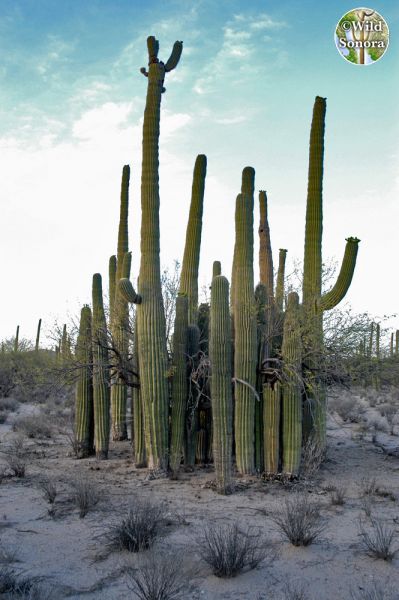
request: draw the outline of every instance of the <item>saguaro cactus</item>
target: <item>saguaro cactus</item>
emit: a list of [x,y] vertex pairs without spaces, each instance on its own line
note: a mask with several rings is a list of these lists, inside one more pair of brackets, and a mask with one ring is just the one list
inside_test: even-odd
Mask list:
[[116,293],[116,285],[117,279],[116,281],[117,260],[115,255],[112,255],[109,260],[109,325],[111,329],[111,323],[114,312],[115,299]]
[[311,410],[306,414],[313,415],[313,424],[314,432],[321,446],[325,447],[326,423],[326,414],[325,395],[320,366],[320,358],[322,354],[323,342],[322,314],[324,310],[332,308],[338,304],[346,294],[352,279],[355,265],[359,240],[355,238],[348,238],[344,257],[337,282],[331,291],[322,296],[322,228],[323,224],[322,213],[322,191],[326,98],[316,97],[314,106],[310,138],[308,185],[306,217],[303,284],[303,301],[305,329],[304,334],[304,349],[309,369],[307,374],[308,388],[308,397],[312,403]]
[[205,155],[198,155],[195,163],[193,177],[191,202],[189,216],[186,233],[186,239],[181,272],[179,293],[187,295],[188,301],[188,324],[197,324],[198,314],[198,274],[200,255],[200,251],[202,228],[203,203],[204,195],[207,160]]
[[171,56],[165,64],[158,59],[159,43],[152,35],[147,40],[149,63],[148,72],[144,67],[141,71],[148,79],[148,84],[143,126],[141,197],[142,218],[141,223],[141,256],[139,278],[139,291],[142,301],[137,308],[137,319],[139,342],[139,353],[141,392],[143,405],[149,468],[166,469],[168,461],[168,398],[166,334],[165,317],[162,298],[160,266],[159,199],[159,137],[161,96],[164,89],[163,85],[165,74],[175,68],[179,61],[182,50],[182,42],[175,42]]
[[190,324],[187,329],[187,351],[188,359],[187,364],[188,388],[188,394],[186,410],[186,423],[185,434],[184,457],[185,466],[193,469],[195,461],[198,425],[198,399],[199,394],[198,389],[192,377],[198,366],[200,337],[200,331],[198,325]]
[[[132,405],[133,427],[133,442],[135,466],[139,468],[147,466],[144,429],[144,421],[141,396],[140,387],[134,387],[132,390]],[[138,357],[138,343],[137,320],[137,310],[136,312],[135,318],[134,335],[132,365],[132,369],[137,375],[136,379],[139,383],[139,375],[140,367]]]
[[93,305],[92,333],[93,347],[93,396],[94,418],[94,441],[96,456],[98,460],[106,459],[108,455],[110,424],[110,389],[106,324],[103,302],[102,285],[102,279],[99,273],[93,275],[92,299]]
[[218,491],[223,494],[231,493],[232,489],[231,473],[232,469],[232,431],[233,427],[231,381],[231,340],[229,306],[229,292],[227,279],[223,276],[217,276],[212,280],[211,297],[211,320],[210,357],[212,373],[211,378],[212,411],[213,427],[213,453]]
[[289,476],[297,476],[299,471],[301,455],[302,429],[302,387],[301,383],[302,351],[299,305],[299,298],[297,292],[292,292],[288,295],[284,323],[284,328],[282,348],[283,368],[282,397],[282,473]]
[[171,432],[170,457],[170,468],[172,473],[176,475],[179,469],[183,452],[185,419],[187,398],[188,383],[187,378],[187,340],[188,318],[188,298],[184,295],[178,295],[176,302],[176,311],[173,340],[173,361],[174,369],[172,395]]
[[241,474],[254,473],[254,424],[255,398],[254,391],[256,383],[256,364],[257,344],[253,265],[253,216],[254,168],[247,167],[243,169],[241,194],[237,197],[235,222],[236,230],[234,312],[235,347],[234,352],[235,402],[235,435],[237,468]]
[[264,384],[263,389],[263,408],[264,414],[263,418],[264,434],[264,457],[265,473],[268,475],[274,475],[278,473],[279,467],[280,441],[280,425],[281,403],[281,385],[278,380],[272,385]]
[[39,351],[40,339],[40,335],[41,329],[42,319],[39,319],[38,323],[36,339],[35,347],[35,351],[37,352]]
[[285,267],[287,251],[286,249],[279,249],[279,259],[277,276],[276,285],[276,289],[275,300],[278,311],[282,312],[284,308],[284,289]]
[[[122,440],[127,439],[126,412],[127,396],[127,386],[119,371],[127,361],[128,347],[128,304],[119,291],[119,287],[114,285],[114,299],[110,307],[110,319],[114,345],[119,355],[117,370],[112,382],[111,393],[112,428],[112,440]],[[130,169],[129,165],[124,165],[122,173],[120,200],[120,218],[119,222],[115,281],[119,281],[122,278],[130,278],[130,257],[126,263],[123,263],[128,252],[128,216]],[[110,273],[110,288],[112,284],[111,280],[112,273]],[[113,270],[113,265],[109,266]]]
[[76,383],[75,396],[75,439],[77,447],[77,454],[80,459],[88,456],[93,453],[94,437],[93,389],[92,371],[93,367],[92,328],[92,315],[90,306],[86,305],[81,309],[80,325],[76,348],[76,359],[79,365],[78,378]]
[[18,324],[16,331],[16,333],[14,341],[14,352],[17,352],[19,348],[19,331],[20,327]]

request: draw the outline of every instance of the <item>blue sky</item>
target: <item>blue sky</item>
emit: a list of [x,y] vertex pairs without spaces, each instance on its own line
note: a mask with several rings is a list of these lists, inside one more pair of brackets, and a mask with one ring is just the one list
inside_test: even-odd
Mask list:
[[3,219],[1,239],[5,288],[0,319],[0,337],[11,336],[19,322],[22,336],[33,336],[39,316],[49,328],[54,318],[77,313],[82,303],[90,300],[91,274],[98,271],[106,278],[108,258],[116,249],[120,177],[123,164],[132,164],[132,185],[130,227],[134,276],[139,264],[139,197],[141,126],[147,82],[138,69],[146,64],[146,36],[155,34],[160,42],[160,57],[166,60],[175,39],[184,40],[183,60],[166,79],[161,128],[161,261],[166,266],[182,256],[194,161],[197,153],[206,153],[208,162],[200,285],[209,282],[212,260],[221,259],[225,274],[230,277],[234,230],[234,205],[243,166],[250,165],[256,169],[256,189],[268,190],[272,239],[275,256],[281,246],[289,249],[289,263],[302,258],[306,194],[309,128],[314,96],[327,96],[327,109],[324,202],[325,209],[323,257],[342,257],[345,237],[353,234],[361,238],[358,267],[348,298],[355,309],[381,315],[398,311],[398,286],[394,267],[397,250],[398,204],[398,33],[399,7],[392,1],[373,3],[372,7],[383,15],[390,28],[390,48],[377,64],[365,68],[352,65],[340,58],[333,41],[334,28],[341,15],[356,6],[346,2],[244,1],[85,1],[3,0],[0,7],[0,197]]

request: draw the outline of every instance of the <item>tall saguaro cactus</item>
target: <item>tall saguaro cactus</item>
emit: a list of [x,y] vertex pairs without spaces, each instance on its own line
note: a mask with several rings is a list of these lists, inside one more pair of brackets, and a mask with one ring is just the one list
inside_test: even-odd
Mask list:
[[279,249],[279,259],[277,275],[276,288],[275,298],[278,311],[283,311],[284,307],[284,289],[285,267],[287,251],[286,249]]
[[241,194],[237,197],[235,222],[236,228],[235,264],[234,317],[235,343],[234,354],[235,400],[235,427],[236,459],[238,471],[243,474],[254,473],[254,428],[256,371],[257,339],[254,288],[253,259],[253,216],[254,202],[253,198],[255,173],[253,168],[247,167],[243,169]]
[[297,476],[299,471],[301,455],[302,433],[302,392],[301,379],[302,357],[302,343],[301,338],[299,298],[297,292],[292,292],[288,295],[284,323],[284,329],[282,346],[283,368],[282,397],[282,473],[289,476]]
[[103,303],[102,282],[101,274],[97,273],[93,275],[92,298],[93,309],[92,328],[93,352],[93,397],[94,419],[94,441],[96,456],[100,460],[108,458],[109,437],[110,427],[110,399],[108,353],[107,343],[106,322]]
[[198,155],[195,163],[193,177],[191,202],[189,216],[186,233],[186,239],[181,272],[179,293],[187,295],[188,301],[188,324],[197,324],[198,314],[198,275],[202,227],[203,203],[204,195],[207,160],[205,155]]
[[212,280],[211,297],[211,325],[210,348],[210,359],[212,372],[211,379],[212,412],[213,426],[213,453],[218,491],[224,495],[232,491],[231,473],[232,469],[232,445],[233,429],[231,381],[231,343],[228,280],[223,276],[219,275]]
[[316,97],[314,106],[310,137],[308,185],[306,216],[303,285],[303,303],[305,328],[304,333],[304,351],[309,369],[307,376],[308,382],[307,396],[311,403],[311,410],[307,413],[313,415],[313,429],[321,447],[325,447],[326,425],[326,416],[325,393],[321,372],[320,358],[322,354],[323,342],[323,333],[322,318],[323,310],[331,309],[339,303],[345,295],[353,278],[359,240],[355,238],[348,238],[345,253],[337,283],[330,292],[322,296],[322,240],[323,218],[322,186],[323,178],[324,140],[326,104],[326,98]]
[[176,475],[179,469],[183,452],[185,419],[188,387],[187,374],[187,354],[188,320],[188,298],[184,295],[178,295],[176,301],[176,312],[173,339],[173,361],[174,369],[172,395],[171,430],[170,468],[173,474]]
[[16,331],[16,333],[14,341],[14,352],[17,352],[19,348],[19,333],[20,327],[18,324]]
[[[128,347],[128,304],[119,291],[119,286],[112,286],[112,276],[113,264],[110,263],[110,287],[115,288],[109,292],[114,294],[113,302],[110,302],[110,313],[111,329],[115,346],[120,358],[118,368],[123,367],[123,363],[127,361]],[[130,278],[130,266],[126,262],[124,271],[124,260],[128,250],[128,218],[129,196],[130,170],[129,165],[124,165],[122,173],[120,200],[120,215],[118,235],[115,281],[119,281],[122,278]],[[123,440],[127,438],[126,414],[127,394],[127,385],[118,371],[112,380],[111,395],[112,425],[112,440]]]
[[158,59],[159,42],[151,35],[147,40],[149,62],[148,71],[144,68],[140,71],[147,77],[148,83],[143,126],[141,193],[141,256],[139,278],[139,294],[142,300],[137,309],[137,319],[139,342],[139,353],[141,392],[146,433],[146,445],[149,467],[166,469],[168,461],[168,397],[166,331],[165,318],[162,298],[160,264],[159,193],[159,154],[160,108],[165,74],[177,66],[182,52],[182,42],[175,42],[171,56],[165,64]]
[[81,311],[79,331],[76,348],[76,357],[79,367],[78,378],[76,383],[75,396],[75,439],[77,446],[77,453],[80,458],[88,457],[93,451],[94,439],[93,384],[92,372],[93,366],[92,329],[92,314],[89,306],[85,305]]

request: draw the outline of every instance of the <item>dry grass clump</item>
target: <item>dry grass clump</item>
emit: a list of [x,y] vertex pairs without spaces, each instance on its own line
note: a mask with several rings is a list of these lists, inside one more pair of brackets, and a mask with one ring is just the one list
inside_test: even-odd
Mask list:
[[183,594],[186,583],[184,575],[181,565],[181,557],[171,556],[166,556],[159,553],[150,552],[150,554],[143,560],[138,568],[127,568],[126,573],[128,580],[128,586],[138,600],[175,600],[186,598]]
[[307,494],[297,493],[290,499],[286,499],[284,508],[273,517],[273,520],[285,537],[295,546],[307,546],[317,539],[326,526],[321,522],[320,507],[318,503],[311,502]]
[[90,510],[97,505],[101,498],[100,490],[94,483],[89,480],[79,477],[72,482],[72,490],[73,488],[72,498],[75,505],[79,510],[79,517],[84,518]]
[[300,474],[303,479],[312,480],[317,474],[325,457],[325,453],[315,438],[316,437],[310,436],[302,449],[301,466]]
[[263,561],[267,559],[273,560],[275,553],[268,544],[259,537],[258,532],[254,533],[249,529],[242,531],[237,523],[224,525],[205,527],[203,532],[195,541],[199,553],[201,557],[212,569],[213,574],[218,577],[228,578],[233,577],[243,570],[247,569],[251,570],[255,568]]
[[130,552],[138,552],[150,548],[159,535],[166,516],[166,508],[164,504],[153,503],[151,500],[144,498],[142,499],[136,498],[128,510],[127,514],[119,518],[111,525],[107,535],[109,542],[109,547],[114,550],[127,550]]
[[385,524],[379,519],[370,517],[371,527],[367,532],[362,523],[360,523],[360,534],[363,547],[370,556],[387,561],[391,561],[399,549],[399,547],[394,547],[396,532]]
[[351,590],[351,600],[397,600],[398,598],[391,589],[387,589],[387,582],[376,582],[374,581],[364,587],[359,585],[359,590]]
[[42,415],[30,415],[26,416],[21,416],[16,419],[13,424],[13,431],[21,433],[32,439],[52,438],[53,434],[53,429],[47,418]]
[[52,594],[52,590],[43,584],[38,577],[22,577],[16,570],[6,566],[0,566],[0,597],[10,600],[50,600],[55,597]]
[[39,481],[38,485],[39,489],[43,492],[43,495],[46,501],[50,504],[54,504],[58,491],[56,485],[54,481],[48,478],[44,478]]
[[394,435],[395,426],[398,421],[398,413],[399,407],[394,404],[387,403],[379,406],[378,409],[382,417],[386,417],[385,418],[387,422],[390,435]]
[[8,470],[10,475],[20,478],[25,477],[29,454],[29,450],[23,437],[24,436],[17,436],[3,449],[1,451],[4,455]]
[[287,583],[284,587],[282,594],[282,600],[310,600],[310,597],[306,591],[304,585],[300,583]]
[[342,486],[337,486],[336,488],[334,485],[330,491],[330,497],[331,503],[332,505],[341,506],[345,503],[346,487]]

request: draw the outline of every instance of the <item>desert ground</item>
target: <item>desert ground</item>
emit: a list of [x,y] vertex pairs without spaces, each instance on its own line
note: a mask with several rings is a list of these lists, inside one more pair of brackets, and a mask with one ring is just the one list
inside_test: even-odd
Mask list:
[[[24,590],[4,593],[3,598],[78,599],[99,600],[135,598],[129,574],[151,557],[164,557],[180,565],[185,587],[179,598],[208,600],[229,599],[267,600],[272,599],[335,600],[399,598],[399,556],[386,560],[369,555],[364,547],[362,531],[373,533],[373,518],[393,534],[392,548],[399,547],[399,456],[395,455],[399,445],[395,427],[391,436],[378,408],[386,400],[375,393],[338,392],[332,400],[329,413],[327,458],[317,473],[295,482],[267,481],[263,477],[236,478],[236,491],[230,496],[220,496],[213,490],[213,466],[196,468],[192,473],[183,472],[176,481],[133,466],[130,442],[112,443],[109,460],[100,462],[93,459],[75,460],[67,433],[68,407],[15,403],[0,427],[0,459],[2,466],[2,479],[0,487],[0,554],[2,577],[8,574],[28,584]],[[200,555],[197,544],[206,527],[236,523],[266,546],[265,559],[253,570],[246,570],[231,578],[216,577]],[[109,529],[136,503],[142,501],[163,506],[162,522],[152,550],[135,553],[115,549],[110,543]],[[295,547],[286,539],[273,519],[297,493],[318,505],[322,530],[310,546]],[[74,489],[83,482],[91,484],[96,502],[81,519],[74,499]],[[10,462],[17,443],[26,469],[24,477],[13,476]],[[51,482],[57,491],[52,504],[45,495],[43,482]]]

